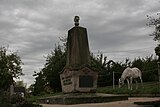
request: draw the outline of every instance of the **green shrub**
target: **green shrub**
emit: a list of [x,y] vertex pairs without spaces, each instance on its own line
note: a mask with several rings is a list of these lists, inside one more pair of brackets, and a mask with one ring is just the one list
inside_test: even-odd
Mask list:
[[26,101],[25,101],[21,103],[17,103],[13,105],[15,106],[12,107],[42,107],[42,106],[38,104],[34,104],[30,102]]
[[9,100],[9,96],[5,94],[7,93],[3,90],[0,90],[0,107],[12,107],[12,105]]
[[14,104],[20,103],[24,102],[24,98],[22,97],[18,94],[13,94],[11,97],[11,103]]

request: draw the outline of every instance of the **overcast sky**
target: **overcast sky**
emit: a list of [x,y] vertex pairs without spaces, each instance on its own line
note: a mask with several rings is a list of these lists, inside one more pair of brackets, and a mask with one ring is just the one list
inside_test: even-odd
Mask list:
[[55,44],[59,42],[59,37],[67,35],[68,30],[74,26],[73,20],[75,15],[80,15],[80,26],[86,27],[88,31],[88,35],[90,48],[90,51],[95,54],[99,51],[105,54],[108,58],[108,60],[112,59],[116,61],[122,61],[126,58],[130,58],[150,56],[152,54],[154,54],[154,49],[158,43],[154,41],[153,42],[152,37],[148,36],[154,29],[151,27],[146,26],[147,20],[146,15],[154,15],[158,12],[160,12],[160,0],[0,0],[0,46],[5,46],[9,45],[9,50],[14,51],[12,52],[18,51],[18,55],[21,56],[22,61],[24,62],[23,69],[25,76],[22,77],[22,80],[29,85],[34,82],[33,71],[39,71],[44,66],[45,62],[44,56],[46,56],[55,48]]

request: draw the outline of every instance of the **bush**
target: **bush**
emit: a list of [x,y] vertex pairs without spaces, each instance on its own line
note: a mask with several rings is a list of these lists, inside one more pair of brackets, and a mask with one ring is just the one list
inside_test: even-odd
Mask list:
[[23,103],[24,102],[24,98],[22,97],[18,94],[13,94],[11,97],[11,102],[12,104]]
[[0,107],[12,107],[12,105],[9,100],[9,96],[7,96],[4,90],[0,90]]
[[14,94],[11,98],[11,102],[13,105],[13,107],[42,107],[42,106],[37,104],[33,104],[33,103],[26,100],[22,97],[20,97],[22,96],[18,94]]
[[21,103],[14,104],[13,107],[43,107],[41,105],[37,104],[32,104],[31,102],[25,101]]
[[37,104],[32,104],[32,102],[30,102],[21,97],[19,94],[15,94],[10,98],[7,94],[6,96],[6,92],[2,90],[0,90],[0,107],[43,107],[41,105]]

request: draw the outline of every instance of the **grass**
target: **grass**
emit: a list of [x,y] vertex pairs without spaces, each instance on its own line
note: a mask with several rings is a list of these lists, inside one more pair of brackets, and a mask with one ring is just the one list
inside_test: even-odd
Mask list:
[[61,92],[55,92],[57,93],[44,94],[35,96],[31,96],[27,97],[27,101],[32,102],[36,102],[37,99],[47,97],[54,96],[62,94]]
[[160,88],[158,82],[150,82],[148,83],[144,83],[144,87],[140,86],[140,85],[139,83],[139,88],[137,89],[135,89],[135,85],[133,85],[133,90],[129,90],[126,85],[124,87],[120,88],[117,87],[119,86],[115,86],[115,89],[114,90],[112,86],[102,87],[97,88],[97,92],[100,93],[115,94],[130,94],[128,95],[135,94],[160,94]]
[[[129,90],[126,85],[124,87],[120,88],[119,89],[117,84],[115,87],[115,88],[114,90],[112,86],[101,87],[97,88],[97,93],[101,93],[112,94],[126,94],[130,96],[132,96],[134,94],[151,94],[153,95],[160,94],[160,88],[158,82],[147,82],[149,83],[144,83],[144,87],[143,89],[139,83],[139,88],[137,89],[135,89],[135,85],[133,85],[133,90]],[[61,95],[63,93],[61,92],[56,93],[58,92],[49,94],[44,94],[37,96],[31,96],[27,98],[27,101],[34,102],[36,102],[37,99],[51,96]]]

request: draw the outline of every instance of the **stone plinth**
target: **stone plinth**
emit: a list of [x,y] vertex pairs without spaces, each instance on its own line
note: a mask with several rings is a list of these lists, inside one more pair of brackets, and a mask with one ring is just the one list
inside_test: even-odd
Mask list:
[[83,92],[95,92],[97,87],[97,82],[98,74],[88,67],[84,67],[84,68],[77,70],[64,69],[62,73],[60,75],[61,82],[62,88],[62,92],[64,93],[68,93]]

